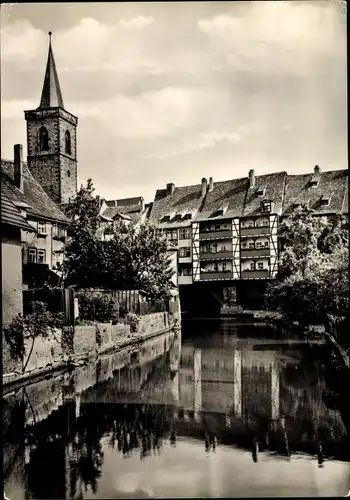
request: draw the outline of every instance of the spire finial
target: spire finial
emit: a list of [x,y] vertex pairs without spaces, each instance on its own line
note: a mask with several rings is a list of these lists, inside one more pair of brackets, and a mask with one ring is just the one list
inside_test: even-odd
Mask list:
[[50,31],[48,32],[50,44],[51,46],[51,40],[52,32]]

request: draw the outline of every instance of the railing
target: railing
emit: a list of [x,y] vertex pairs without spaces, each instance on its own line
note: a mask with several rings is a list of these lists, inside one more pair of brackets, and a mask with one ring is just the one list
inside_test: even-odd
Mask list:
[[270,233],[270,229],[269,226],[261,226],[259,227],[244,227],[246,228],[241,227],[240,232],[241,232],[241,236],[255,235],[255,234],[259,235],[264,234],[268,234]]
[[225,239],[233,237],[232,236],[232,231],[229,229],[222,230],[224,229],[220,230],[202,231],[199,234],[199,240],[203,240],[216,239],[225,238]]
[[223,279],[232,279],[232,270],[227,270],[229,271],[221,271],[213,272],[215,271],[207,272],[200,272],[200,280],[213,280],[218,279],[216,280]]
[[245,279],[267,278],[271,277],[270,276],[270,272],[268,269],[264,269],[262,270],[243,270],[241,273],[241,277]]
[[241,249],[241,255],[242,259],[244,257],[248,258],[251,257],[270,256],[270,249],[269,247],[265,248],[267,247],[263,248],[259,248],[245,249]]
[[232,259],[233,257],[233,253],[232,249],[227,251],[209,252],[204,252],[200,251],[199,258],[199,260],[215,260],[228,259]]

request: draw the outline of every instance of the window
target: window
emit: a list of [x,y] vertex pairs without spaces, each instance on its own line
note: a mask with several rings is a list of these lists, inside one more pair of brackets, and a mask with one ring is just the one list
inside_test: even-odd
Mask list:
[[192,266],[184,266],[179,268],[179,272],[180,276],[192,276]]
[[40,248],[37,252],[37,263],[43,264],[46,263],[46,251],[41,249]]
[[46,224],[43,222],[38,222],[38,233],[41,234],[46,234]]
[[190,247],[181,247],[179,250],[179,257],[191,257],[191,251]]
[[53,237],[57,237],[58,235],[58,227],[55,223],[52,227],[52,235]]
[[254,249],[255,247],[255,246],[254,242],[249,242],[249,249]]
[[29,248],[28,251],[28,261],[31,263],[36,263],[36,249],[32,248]]
[[173,230],[172,232],[171,239],[173,240],[177,240],[178,238],[177,230]]
[[255,262],[251,262],[250,265],[250,270],[255,270]]
[[191,238],[190,229],[188,228],[184,228],[186,229],[180,229],[179,232],[179,239],[189,239]]
[[227,264],[228,263],[224,262],[222,264],[222,271],[225,272],[226,272],[227,268]]
[[70,132],[67,130],[65,134],[65,150],[66,154],[71,155],[71,139]]
[[256,247],[259,248],[262,246],[262,241],[257,240],[259,241],[256,242]]
[[258,264],[258,268],[259,270],[263,270],[264,269],[264,265],[263,262],[259,262]]
[[49,149],[49,137],[47,129],[43,126],[39,129],[38,138],[38,148],[39,152],[48,151]]
[[272,204],[270,200],[265,200],[261,202],[261,210],[263,213],[267,213],[271,212],[272,206]]
[[70,177],[71,173],[70,175],[70,170],[67,171],[67,176]]

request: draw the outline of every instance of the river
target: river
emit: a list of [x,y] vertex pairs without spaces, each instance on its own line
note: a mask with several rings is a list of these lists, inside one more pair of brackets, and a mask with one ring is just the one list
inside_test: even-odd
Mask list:
[[350,465],[349,442],[340,415],[324,405],[322,395],[325,386],[318,360],[318,345],[286,340],[277,340],[268,328],[232,320],[183,321],[182,333],[169,333],[148,341],[139,347],[104,356],[99,361],[18,389],[3,395],[4,489],[9,500],[38,499],[79,499],[213,497],[343,496],[350,491]]

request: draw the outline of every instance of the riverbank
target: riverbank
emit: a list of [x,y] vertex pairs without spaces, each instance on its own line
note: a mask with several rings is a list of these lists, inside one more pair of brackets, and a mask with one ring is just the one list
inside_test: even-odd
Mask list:
[[[7,373],[3,373],[2,381],[5,392],[13,391],[15,387],[22,386],[47,377],[57,372],[61,372],[86,363],[92,359],[96,359],[105,354],[120,351],[127,348],[137,346],[152,338],[177,329],[179,324],[179,318],[178,314],[162,313],[153,313],[140,318],[137,332],[131,333],[129,325],[121,325],[101,324],[93,326],[80,326],[76,327],[73,345],[73,351],[69,355],[62,344],[61,335],[56,334],[54,339],[37,340],[37,345],[35,349],[25,372],[14,371]],[[97,330],[100,337],[97,342]]]

